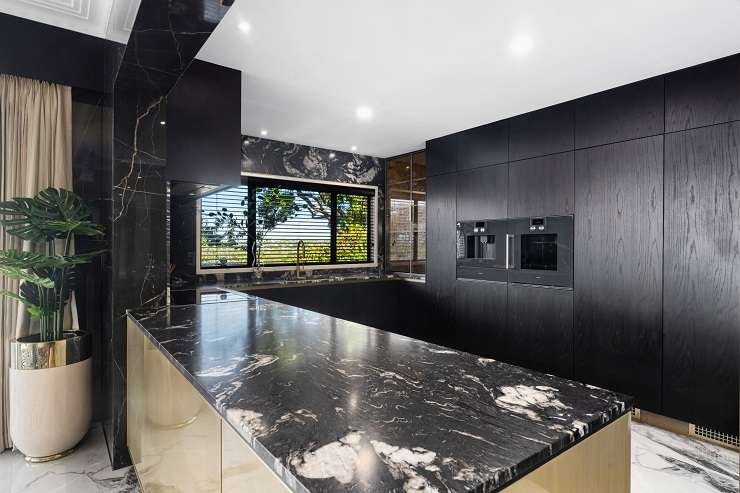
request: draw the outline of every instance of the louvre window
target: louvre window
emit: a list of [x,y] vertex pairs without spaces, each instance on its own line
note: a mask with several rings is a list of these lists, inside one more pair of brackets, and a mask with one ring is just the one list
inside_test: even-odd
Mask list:
[[246,177],[242,186],[223,189],[201,199],[200,226],[200,266],[202,270],[230,268],[291,266],[296,264],[298,245],[302,241],[301,260],[304,265],[361,264],[372,263],[374,259],[374,189],[314,183],[294,182],[253,177]]

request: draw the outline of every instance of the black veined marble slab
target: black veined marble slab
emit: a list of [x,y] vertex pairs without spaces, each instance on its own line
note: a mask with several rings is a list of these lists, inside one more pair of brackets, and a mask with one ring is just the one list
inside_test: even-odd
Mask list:
[[613,392],[450,349],[246,294],[244,301],[160,308],[151,312],[131,314],[147,336],[294,491],[327,492],[354,491],[496,491],[632,409],[632,398]]

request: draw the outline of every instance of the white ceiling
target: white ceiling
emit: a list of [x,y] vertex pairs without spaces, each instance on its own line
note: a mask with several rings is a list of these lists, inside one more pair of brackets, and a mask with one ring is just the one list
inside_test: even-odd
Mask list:
[[140,0],[0,0],[0,12],[24,18],[74,31],[123,43],[127,42],[137,13]]
[[[269,138],[348,151],[356,144],[358,153],[386,157],[423,147],[425,140],[731,54],[740,52],[740,0],[521,0],[508,2],[501,0],[378,0],[361,2],[342,0],[237,0],[197,57],[243,71],[242,132],[253,136],[267,129]],[[509,48],[514,38],[531,38],[531,53],[518,56]],[[362,104],[375,110],[371,121],[359,121],[354,112]],[[251,26],[247,33],[237,28],[243,21]]]

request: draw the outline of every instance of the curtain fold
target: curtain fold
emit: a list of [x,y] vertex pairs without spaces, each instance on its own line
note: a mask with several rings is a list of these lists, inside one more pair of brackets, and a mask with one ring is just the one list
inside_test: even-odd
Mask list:
[[[0,201],[9,200],[16,197],[31,197],[48,186],[72,189],[72,102],[71,87],[0,74]],[[3,298],[0,302],[0,341],[2,348],[0,356],[0,450],[13,446],[8,431],[8,386],[9,342],[18,336],[27,335],[30,329],[27,313],[24,307],[14,300]],[[16,238],[6,235],[4,229],[0,228],[0,249],[29,249],[30,245]],[[18,292],[19,282],[0,275],[0,288]]]

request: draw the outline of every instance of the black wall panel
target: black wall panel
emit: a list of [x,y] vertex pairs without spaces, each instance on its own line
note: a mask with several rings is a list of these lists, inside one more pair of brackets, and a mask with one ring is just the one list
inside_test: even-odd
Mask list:
[[168,159],[166,170],[167,179],[214,185],[240,185],[241,178],[241,72],[233,69],[198,60],[194,60],[170,93],[168,97],[167,147]]
[[667,414],[738,435],[738,372],[740,333],[740,123],[732,123],[666,135],[665,184],[665,201],[672,206],[665,209],[664,380],[664,407]]
[[542,156],[574,149],[574,119],[573,102],[553,106],[519,116],[514,117],[509,120],[510,129],[509,148],[509,157],[510,161]]
[[454,325],[455,317],[456,237],[456,175],[451,175],[427,177],[427,201],[426,205],[427,223],[426,243],[427,247],[426,283],[430,306],[431,331],[444,337]]
[[456,171],[457,167],[458,134],[451,135],[430,140],[426,144],[427,176],[433,176]]
[[660,134],[664,132],[664,77],[656,77],[596,94],[577,100],[575,104],[575,143],[577,149]]
[[548,215],[562,215],[573,214],[575,208],[574,199],[574,152],[564,153],[514,162],[509,165],[508,210],[509,217],[524,217]]
[[457,219],[462,220],[488,219],[507,218],[508,165],[503,164],[457,173]]
[[500,121],[468,130],[459,134],[458,139],[458,158],[457,169],[462,170],[504,163],[508,161],[508,121]]
[[506,325],[507,295],[507,283],[467,280],[456,280],[456,320],[455,329],[449,342],[452,347],[485,357],[506,361],[512,357],[507,351],[511,344],[506,342],[510,339]]
[[639,407],[659,412],[661,407],[661,358],[663,199],[663,136],[658,136],[584,150],[576,151],[575,168],[576,217],[575,224],[574,284],[575,294],[575,379],[634,395]]
[[119,44],[104,39],[91,36],[13,16],[0,13],[0,73],[18,76],[67,85],[77,88],[104,92],[104,55],[106,47]]
[[666,76],[666,99],[665,126],[667,132],[671,132],[732,121],[740,119],[740,54],[672,73]]
[[573,378],[573,291],[569,290],[525,285],[510,283],[508,290],[507,325],[506,357],[513,363],[527,368],[557,375],[566,378]]

